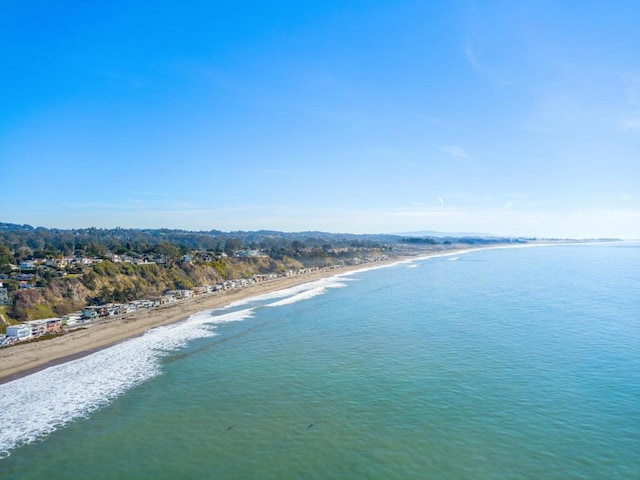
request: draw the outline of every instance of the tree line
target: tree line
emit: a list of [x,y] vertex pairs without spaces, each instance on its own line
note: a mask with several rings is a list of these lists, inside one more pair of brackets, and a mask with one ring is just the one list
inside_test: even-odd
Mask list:
[[[288,252],[297,252],[307,249],[329,249],[337,247],[350,247],[379,248],[382,244],[380,236],[376,236],[322,233],[318,232],[306,233],[293,233],[266,231],[252,232],[190,231],[166,229],[125,229],[121,228],[109,229],[92,228],[80,229],[51,229],[4,223],[0,223],[0,243],[4,248],[0,250],[0,263],[14,263],[33,258],[51,258],[74,255],[100,258],[110,254],[133,254],[138,255],[161,254],[176,258],[195,250],[201,250],[228,254],[241,249],[250,249],[268,251],[278,253],[284,249]],[[384,240],[394,242],[396,238],[388,235]]]

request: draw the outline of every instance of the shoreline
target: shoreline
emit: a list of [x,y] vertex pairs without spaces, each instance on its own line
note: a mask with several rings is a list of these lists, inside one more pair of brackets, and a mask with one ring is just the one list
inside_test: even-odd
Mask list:
[[197,312],[225,307],[232,303],[327,278],[344,274],[386,267],[400,263],[423,260],[434,257],[464,254],[473,251],[501,248],[517,248],[527,246],[541,246],[554,244],[528,244],[472,247],[462,246],[410,256],[406,255],[384,261],[367,263],[305,274],[294,277],[283,277],[235,290],[210,293],[173,303],[111,319],[105,319],[47,340],[16,345],[0,349],[0,384],[4,384],[32,374],[50,367],[78,359],[127,340],[144,334],[154,328],[184,321]]
[[388,260],[338,268],[331,270],[314,272],[293,277],[283,277],[239,289],[205,294],[199,296],[114,318],[106,319],[81,327],[47,340],[14,345],[10,347],[0,349],[0,384],[4,384],[32,374],[50,367],[78,359],[127,340],[143,335],[148,331],[154,328],[184,321],[197,312],[225,307],[233,303],[342,274],[392,265],[400,262],[422,258],[422,255],[404,256]]

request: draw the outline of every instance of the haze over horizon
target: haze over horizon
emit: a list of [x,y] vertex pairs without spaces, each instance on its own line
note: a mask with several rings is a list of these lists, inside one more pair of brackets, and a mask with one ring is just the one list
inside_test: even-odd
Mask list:
[[640,2],[510,1],[357,1],[135,2],[114,1],[104,5],[72,2],[4,2],[0,10],[0,51],[4,60],[0,86],[0,221],[58,228],[98,227],[308,231],[383,233],[420,231],[483,232],[508,236],[575,238],[640,238]]

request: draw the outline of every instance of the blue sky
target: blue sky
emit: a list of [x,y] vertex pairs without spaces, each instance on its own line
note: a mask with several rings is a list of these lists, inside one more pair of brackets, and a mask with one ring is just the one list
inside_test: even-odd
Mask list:
[[249,1],[227,2],[185,1],[141,2],[15,1],[0,1],[0,221],[55,227],[152,227],[235,230],[266,229],[380,233],[425,230],[480,232],[519,236],[640,238],[640,4],[637,0],[595,1]]

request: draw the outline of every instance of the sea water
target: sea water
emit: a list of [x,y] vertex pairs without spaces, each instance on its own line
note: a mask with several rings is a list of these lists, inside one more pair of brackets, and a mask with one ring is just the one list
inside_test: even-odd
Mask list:
[[224,309],[201,312],[180,323],[163,328],[82,358],[0,386],[0,479],[162,479],[195,478],[286,479],[290,478],[577,479],[640,479],[640,244],[627,242],[476,251],[409,262],[336,277],[240,302]]

